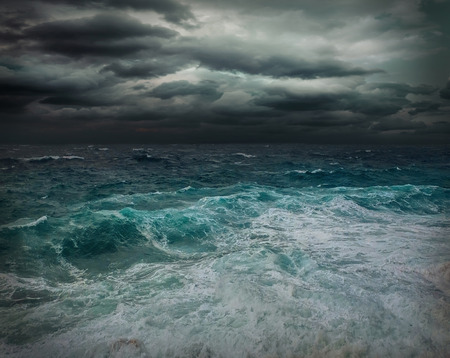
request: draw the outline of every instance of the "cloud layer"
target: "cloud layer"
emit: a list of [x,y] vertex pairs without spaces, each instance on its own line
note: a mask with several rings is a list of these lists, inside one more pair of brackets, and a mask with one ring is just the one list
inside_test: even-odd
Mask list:
[[6,0],[0,19],[0,141],[5,142],[258,142],[285,141],[348,143],[446,143],[449,135],[450,89],[448,64],[450,60],[450,28],[441,13],[450,10],[449,1],[417,1],[409,0],[366,2],[349,0],[344,2],[290,1],[214,1],[142,0],[56,1]]

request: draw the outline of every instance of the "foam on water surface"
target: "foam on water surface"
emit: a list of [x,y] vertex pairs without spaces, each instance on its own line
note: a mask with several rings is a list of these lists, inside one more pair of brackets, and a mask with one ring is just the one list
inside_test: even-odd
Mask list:
[[18,228],[23,228],[36,226],[46,221],[47,220],[47,216],[43,216],[35,220],[27,218],[22,218],[12,223],[1,226],[0,229],[4,229],[7,228],[11,229]]
[[[110,147],[108,151],[94,152],[90,148],[60,149],[86,158],[82,161],[41,162],[43,166],[22,166],[5,179],[0,204],[13,209],[0,226],[0,355],[15,357],[253,357],[444,356],[449,350],[450,307],[449,286],[449,192],[443,160],[420,167],[420,151],[412,155],[389,148],[384,150],[403,155],[401,164],[380,154],[381,149],[354,149],[277,147],[185,147],[153,147],[152,156],[168,159],[150,165],[134,160],[133,147]],[[250,167],[235,166],[232,156],[258,152],[256,157],[242,157],[255,163]],[[397,171],[385,170],[399,166],[416,168],[397,178]],[[371,156],[356,167],[350,158],[355,156]],[[338,162],[341,167],[338,174],[326,165]],[[56,188],[42,184],[59,177],[53,184],[65,187]],[[338,179],[334,185],[325,185],[331,176]],[[46,201],[31,201],[34,195],[39,198],[48,195]],[[431,158],[444,158],[439,148]],[[360,173],[372,178],[361,182]],[[324,172],[311,173],[321,167]]]

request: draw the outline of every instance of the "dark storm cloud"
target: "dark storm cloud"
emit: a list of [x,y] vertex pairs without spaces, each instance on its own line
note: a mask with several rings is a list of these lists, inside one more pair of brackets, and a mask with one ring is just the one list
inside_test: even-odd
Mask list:
[[417,94],[426,95],[431,94],[437,90],[434,86],[423,84],[416,86],[412,86],[407,84],[401,83],[369,83],[364,85],[364,89],[371,90],[371,91],[378,90],[382,91],[383,94],[386,95],[398,97],[403,97],[409,94]]
[[156,41],[151,41],[145,42],[132,40],[108,42],[104,43],[91,43],[72,41],[70,40],[57,42],[51,41],[43,41],[42,46],[46,51],[57,53],[77,59],[87,56],[102,57],[123,57],[135,54],[141,51],[157,48],[161,45]]
[[450,79],[447,83],[446,87],[441,90],[440,91],[440,97],[444,99],[450,100]]
[[368,96],[363,96],[354,92],[353,94],[325,94],[294,96],[287,96],[276,98],[263,98],[254,101],[256,105],[269,107],[281,111],[293,111],[297,112],[306,111],[348,111],[370,115],[382,116],[397,113],[407,101],[395,99],[382,103],[379,99]]
[[446,7],[434,0],[419,3],[412,0],[347,1],[237,0],[222,1],[208,0],[4,0],[0,20],[0,139],[5,140],[28,141],[37,136],[44,142],[71,140],[131,141],[136,140],[164,142],[191,141],[316,141],[325,142],[366,141],[383,142],[387,135],[394,142],[407,132],[411,141],[437,138],[442,142],[449,125],[447,101],[450,97],[450,82],[442,89],[442,78],[448,77],[448,23],[442,13]]
[[103,56],[121,56],[152,48],[157,48],[161,45],[156,38],[166,39],[176,36],[177,32],[163,27],[147,25],[130,16],[119,14],[100,14],[93,17],[43,23],[26,29],[23,37],[36,41],[39,47],[45,50],[75,57],[86,55]]
[[[256,105],[267,107],[282,111],[302,111],[325,110],[337,110],[339,106],[339,101],[348,96],[343,94],[308,94],[298,95],[289,93],[285,91],[280,91],[277,95],[273,96],[259,98],[254,101]],[[274,94],[274,91],[270,91],[271,94]]]
[[35,95],[51,93],[59,89],[52,86],[47,84],[42,84],[39,82],[33,82],[33,80],[28,80],[4,79],[0,79],[0,95],[21,95],[25,96],[30,95]]
[[141,62],[134,64],[126,64],[114,63],[105,67],[102,71],[111,71],[121,77],[154,77],[175,72],[185,66],[191,64],[196,64],[214,71],[225,71],[233,73],[243,73],[251,75],[259,75],[277,78],[299,78],[308,79],[330,77],[363,76],[383,72],[379,69],[364,69],[360,67],[352,66],[344,62],[335,60],[309,61],[299,58],[295,58],[284,55],[269,55],[267,49],[247,49],[244,43],[233,40],[231,46],[227,40],[217,41],[214,45],[207,42],[197,42],[186,45],[185,42],[192,42],[192,38],[181,38],[179,42],[162,49],[154,49],[162,60],[150,62]]
[[176,96],[181,96],[198,95],[215,100],[221,97],[222,93],[217,90],[218,84],[212,81],[202,81],[197,84],[188,83],[190,82],[183,80],[181,81],[177,81],[165,83],[161,84],[150,92],[149,95],[155,97],[162,99],[169,99]]
[[[26,10],[15,9],[13,10],[8,10],[0,12],[0,26],[5,29],[14,30],[19,30],[27,26],[27,21],[28,15]],[[6,36],[5,32],[2,36]]]
[[423,84],[416,86],[400,83],[368,83],[358,88],[358,91],[353,98],[346,102],[345,109],[355,112],[363,113],[368,115],[385,116],[397,113],[399,111],[405,107],[409,106],[411,102],[406,98],[408,94],[421,95],[430,95],[438,90],[433,86]]
[[218,0],[193,0],[196,2],[202,3],[219,8],[230,8],[256,12],[261,13],[261,12],[286,11],[305,10],[319,15],[340,12],[347,12],[360,14],[371,13],[379,9],[386,9],[387,5],[391,4],[392,0],[380,0],[375,2],[369,1],[345,1],[340,3],[333,0],[324,0],[320,1],[312,0],[295,1],[289,0],[279,0],[275,1],[271,0],[245,0],[247,1],[233,0],[224,1]]
[[341,93],[295,93],[284,88],[270,88],[266,90],[267,96],[263,96],[255,100],[255,105],[268,107],[282,111],[348,111],[370,115],[382,116],[394,114],[410,103],[405,97],[409,94],[428,94],[433,93],[436,89],[431,86],[424,85],[416,86],[411,86],[406,84],[392,83],[370,83],[359,86],[357,90],[343,92]]
[[46,19],[29,3],[20,0],[10,4],[6,4],[1,8],[0,15],[0,45],[7,45],[2,48],[2,52],[5,53],[9,46],[16,46],[18,42],[24,38],[23,33],[23,29],[33,25],[37,21],[42,21]]
[[[52,104],[61,103],[63,98],[67,103],[72,104],[76,102],[86,105],[94,101],[93,97],[84,101],[80,99],[80,96],[87,96],[86,93],[91,94],[97,90],[102,91],[106,88],[113,86],[116,82],[107,78],[95,77],[95,72],[91,69],[91,75],[82,72],[88,72],[88,68],[77,69],[76,71],[73,67],[71,71],[63,70],[56,71],[55,66],[40,66],[35,72],[31,71],[25,66],[16,66],[3,67],[9,70],[1,72],[2,68],[0,65],[0,99],[2,111],[13,112],[20,112],[25,110],[26,106],[35,101],[43,101],[42,103]],[[96,94],[95,101],[99,101],[100,96]],[[109,102],[104,97],[100,102]],[[78,77],[73,74],[78,72]]]
[[40,0],[43,2],[57,5],[66,4],[81,8],[106,9],[104,8],[142,10],[153,11],[164,16],[166,21],[180,24],[189,20],[195,20],[195,17],[188,6],[173,0]]
[[252,52],[243,45],[235,49],[231,49],[222,46],[190,48],[187,52],[192,58],[200,62],[200,64],[212,70],[238,72],[254,75],[263,75],[277,78],[286,77],[302,78],[307,79],[325,77],[340,77],[356,75],[366,75],[381,72],[381,70],[375,69],[366,70],[358,67],[354,67],[339,61],[331,60],[310,62],[302,59],[279,55],[268,55],[264,53],[262,48],[259,52]]
[[0,108],[3,113],[20,113],[24,112],[26,107],[29,103],[33,102],[35,98],[32,96],[18,96],[0,95]]
[[33,5],[32,1],[19,0],[13,1],[6,0],[2,1],[3,7],[1,12],[0,10],[0,28],[12,30],[17,31],[29,26],[36,21],[45,19],[45,16],[40,13]]
[[280,117],[284,115],[284,113],[278,111],[270,110],[266,108],[262,108],[257,106],[239,106],[219,105],[215,105],[212,109],[213,113],[218,115],[222,118],[222,122],[225,121],[234,121],[237,123],[242,123],[256,125],[263,123],[268,118],[275,118]]
[[110,0],[105,2],[106,5],[118,8],[130,8],[138,10],[152,10],[160,14],[164,15],[164,17],[167,21],[175,23],[183,23],[181,22],[196,19],[188,6],[172,0]]
[[407,112],[413,116],[419,114],[419,113],[432,112],[437,111],[441,105],[440,103],[433,102],[427,101],[424,101],[420,102],[416,102],[411,104],[411,107],[415,108]]
[[434,23],[439,25],[441,29],[447,32],[450,31],[450,23],[448,20],[448,15],[450,12],[450,1],[437,1],[423,0],[425,1],[420,1],[419,5],[421,10],[428,16],[433,18]]
[[151,36],[169,38],[178,34],[170,29],[143,24],[133,17],[122,14],[101,14],[92,17],[69,20],[49,22],[34,26],[25,31],[26,36],[33,39],[43,40],[49,37],[55,41],[67,40],[68,36],[70,38],[76,37],[79,41],[104,41],[117,40],[145,36]]
[[43,96],[45,96],[53,93],[57,93],[62,90],[65,91],[70,90],[67,86],[61,87],[44,84],[39,81],[34,82],[33,80],[23,80],[9,79],[0,79],[0,102],[2,105],[2,110],[9,112],[22,112],[28,104]]
[[379,122],[372,126],[372,129],[376,131],[380,131],[384,132],[388,131],[409,130],[414,130],[423,129],[427,126],[422,122],[417,122],[403,119],[399,118],[390,118],[388,119],[383,119]]
[[57,96],[47,97],[39,102],[45,104],[57,105],[62,106],[80,106],[87,107],[106,106],[114,104],[118,104],[110,101],[112,100],[106,100],[101,98],[89,96],[77,95],[65,95],[61,96]]
[[6,44],[10,44],[21,39],[22,39],[22,35],[8,31],[3,31],[1,32],[0,33],[0,43]]
[[163,76],[177,71],[186,65],[186,62],[177,58],[170,57],[172,58],[164,58],[156,60],[146,61],[136,61],[132,63],[126,63],[114,62],[102,68],[100,72],[102,73],[109,72],[113,72],[116,76],[124,78],[149,78]]

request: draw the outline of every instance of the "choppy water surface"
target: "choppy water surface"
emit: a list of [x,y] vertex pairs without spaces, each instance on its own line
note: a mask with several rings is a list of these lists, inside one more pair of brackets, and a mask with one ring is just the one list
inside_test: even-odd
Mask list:
[[445,357],[450,351],[450,284],[449,208],[450,167],[448,147],[350,147],[282,145],[231,145],[227,146],[64,146],[60,147],[2,146],[0,152],[0,356],[17,357],[352,357]]

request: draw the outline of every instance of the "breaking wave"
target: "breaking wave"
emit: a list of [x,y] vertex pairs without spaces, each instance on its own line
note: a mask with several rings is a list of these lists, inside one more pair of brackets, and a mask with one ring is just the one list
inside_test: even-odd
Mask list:
[[[249,357],[445,356],[449,343],[449,255],[448,251],[450,192],[446,167],[442,162],[420,165],[420,150],[399,162],[381,158],[377,149],[335,152],[335,148],[295,152],[292,147],[260,148],[212,147],[199,151],[197,147],[156,147],[151,151],[111,146],[108,151],[95,151],[90,147],[53,153],[74,153],[87,159],[82,162],[57,159],[42,160],[42,165],[23,165],[5,172],[0,201],[3,212],[0,234],[0,355],[15,357]],[[151,155],[165,160],[163,165],[142,165],[135,155]],[[249,166],[236,165],[232,156],[258,152]],[[354,156],[367,157],[370,163],[355,163]],[[46,158],[37,151],[33,158]],[[32,158],[19,152],[17,158]]]

